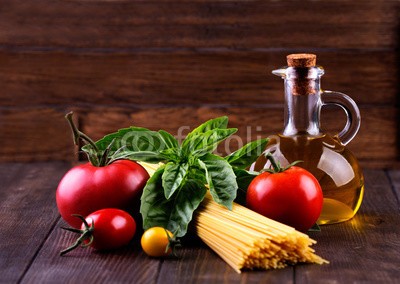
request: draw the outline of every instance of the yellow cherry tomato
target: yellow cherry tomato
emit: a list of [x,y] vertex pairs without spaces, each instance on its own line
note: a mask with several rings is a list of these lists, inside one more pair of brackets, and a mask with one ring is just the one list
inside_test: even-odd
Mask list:
[[168,234],[171,239],[173,238],[173,234],[169,231],[161,227],[152,227],[144,232],[141,239],[141,245],[144,252],[148,255],[154,257],[160,257],[169,255],[173,251],[170,247],[167,251],[167,247],[169,243]]

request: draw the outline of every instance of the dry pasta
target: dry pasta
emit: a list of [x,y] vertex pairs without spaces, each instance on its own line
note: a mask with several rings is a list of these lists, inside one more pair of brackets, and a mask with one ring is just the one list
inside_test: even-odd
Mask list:
[[153,164],[145,162],[141,162],[140,161],[136,162],[138,163],[144,167],[151,177],[157,169],[163,164],[161,163],[157,164]]
[[239,273],[244,269],[263,269],[280,268],[300,262],[315,263],[320,264],[327,263],[327,261],[316,255],[310,245],[317,243],[307,235],[298,231],[293,228],[265,217],[238,204],[234,203],[231,211],[213,201],[210,195],[207,195],[200,208],[197,212],[194,220],[195,224],[196,232],[201,239],[233,268]]
[[[300,262],[321,264],[329,262],[316,255],[311,246],[317,242],[307,235],[298,231],[293,228],[263,216],[236,203],[233,204],[232,210],[229,210],[213,201],[210,194],[207,194],[199,209],[196,212],[194,218],[194,225],[197,235],[215,252],[228,264],[239,273],[244,269],[263,269],[282,268],[288,265],[292,265]],[[160,165],[141,163],[151,176]]]

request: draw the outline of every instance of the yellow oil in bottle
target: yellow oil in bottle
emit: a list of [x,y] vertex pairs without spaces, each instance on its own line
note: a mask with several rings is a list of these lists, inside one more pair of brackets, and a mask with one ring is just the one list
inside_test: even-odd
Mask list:
[[[275,135],[270,137],[270,141],[265,151],[270,153],[274,156],[275,160],[280,162],[282,166],[288,165],[295,161],[303,161],[296,165],[305,168],[313,174],[317,179],[322,187],[324,198],[322,213],[317,223],[321,225],[341,222],[352,218],[360,207],[364,192],[364,181],[361,169],[354,155],[335,137],[328,134],[323,134],[320,136],[311,136],[307,134],[299,134],[294,136]],[[265,155],[261,155],[256,162],[252,165],[251,170],[259,170],[270,167],[269,161],[265,157]]]

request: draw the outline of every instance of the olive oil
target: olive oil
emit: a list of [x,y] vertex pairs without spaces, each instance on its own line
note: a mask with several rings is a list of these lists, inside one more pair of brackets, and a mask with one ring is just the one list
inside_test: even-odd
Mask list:
[[269,161],[265,157],[266,152],[270,152],[274,156],[275,160],[280,162],[282,166],[288,165],[295,161],[300,161],[297,166],[305,168],[315,176],[323,189],[324,201],[322,212],[317,224],[330,224],[345,221],[352,218],[356,213],[360,206],[364,192],[364,181],[362,172],[354,155],[335,137],[325,134],[316,137],[307,135],[284,136],[280,134],[269,137],[270,141],[264,154],[259,157],[256,162],[252,165],[251,170],[259,170],[270,167]]
[[[316,56],[312,54],[293,54],[287,56],[288,66],[273,71],[272,73],[284,79],[285,102],[284,107],[284,127],[282,132],[271,137],[264,154],[260,156],[250,169],[258,171],[271,166],[265,157],[266,152],[271,153],[275,159],[280,162],[282,166],[288,165],[296,161],[302,161],[297,165],[311,172],[320,183],[324,197],[322,213],[318,221],[319,224],[328,224],[346,221],[355,215],[361,204],[364,192],[364,181],[362,172],[356,158],[345,146],[356,136],[360,126],[360,112],[354,101],[348,96],[342,93],[321,90],[321,78],[324,73],[324,69],[316,64]],[[347,123],[342,131],[336,135],[325,134],[320,128],[320,113],[323,105],[334,104],[344,109],[347,117]]]

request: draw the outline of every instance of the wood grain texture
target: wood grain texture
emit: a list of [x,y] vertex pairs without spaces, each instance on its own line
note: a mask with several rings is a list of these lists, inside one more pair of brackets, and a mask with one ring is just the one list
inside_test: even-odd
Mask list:
[[[227,148],[220,149],[222,153],[236,150],[242,140],[245,144],[252,139],[256,139],[280,132],[283,127],[283,108],[242,108],[238,107],[220,108],[205,107],[195,108],[188,107],[174,108],[166,108],[160,107],[128,110],[120,108],[100,108],[87,112],[83,111],[79,112],[82,119],[82,127],[85,132],[98,139],[108,133],[113,132],[118,128],[127,127],[131,125],[137,125],[155,130],[164,129],[179,137],[180,137],[179,128],[183,126],[182,132],[185,136],[190,129],[211,118],[228,114],[230,121],[229,126],[240,129],[227,143]],[[361,161],[379,160],[381,167],[392,163],[398,157],[397,142],[394,134],[397,130],[396,110],[390,108],[361,108],[361,114],[363,119],[361,128],[355,139],[348,146]],[[332,133],[337,133],[345,124],[345,114],[339,109],[322,110],[322,128]]]
[[397,283],[399,275],[398,266],[400,262],[400,234],[399,227],[394,224],[400,224],[399,205],[391,189],[390,181],[383,171],[365,170],[365,196],[359,212],[351,221],[335,225],[323,226],[321,232],[313,233],[312,237],[316,239],[319,243],[315,246],[318,253],[330,261],[330,265],[318,266],[295,266],[295,283],[318,283],[321,278],[326,283]]
[[2,146],[0,149],[0,161],[28,161],[65,160],[69,161],[76,160],[76,154],[72,139],[72,135],[64,118],[66,111],[48,108],[32,109],[16,108],[18,109],[0,109],[0,130],[2,141]]
[[[397,187],[397,180],[393,184],[383,170],[365,170],[365,196],[360,210],[352,220],[341,224],[322,226],[322,231],[311,233],[311,237],[319,241],[314,247],[319,255],[330,260],[330,264],[322,265],[298,265],[280,270],[245,272],[239,275],[201,242],[189,240],[179,252],[181,258],[160,260],[146,257],[139,246],[140,233],[129,246],[115,251],[102,253],[87,249],[78,249],[63,257],[58,256],[59,251],[74,241],[74,234],[63,231],[59,227],[66,224],[60,220],[53,226],[58,217],[54,200],[55,186],[69,166],[64,163],[46,163],[16,164],[0,164],[0,176],[2,183],[0,194],[1,229],[0,272],[5,283],[142,283],[275,283],[353,283],[396,283],[399,276],[398,264],[400,259],[399,227],[394,225],[400,222],[400,204],[391,189],[392,186]],[[400,172],[394,170],[389,173],[392,179],[400,177]]]
[[[82,130],[96,140],[123,127],[128,127],[132,125],[145,127],[155,130],[163,129],[182,139],[193,128],[208,119],[224,115],[228,115],[230,119],[230,126],[240,130],[218,149],[220,154],[228,153],[247,143],[251,140],[257,139],[280,132],[283,127],[283,108],[280,106],[275,108],[266,107],[255,108],[247,107],[168,107],[134,108],[98,107],[89,109],[73,108],[77,120]],[[0,161],[59,160],[72,161],[77,159],[77,150],[73,144],[69,127],[64,118],[66,112],[49,109],[20,110],[0,111],[1,122],[0,129],[5,138],[0,153]],[[369,108],[361,108],[362,119],[362,127],[356,137],[349,145],[349,149],[353,151],[364,166],[379,167],[388,167],[395,164],[399,154],[396,138],[393,134],[398,130],[396,110],[389,107]],[[339,109],[322,110],[322,127],[330,133],[338,133],[345,124],[345,114]],[[18,137],[22,132],[24,139],[10,139],[10,137]]]
[[200,246],[195,246],[191,248],[185,248],[180,255],[183,261],[163,261],[160,271],[157,284],[172,283],[189,283],[198,284],[200,283],[215,284],[225,283],[223,284],[244,283],[252,284],[261,283],[289,283],[293,283],[293,267],[288,267],[284,269],[272,270],[267,272],[263,271],[245,272],[238,274],[229,266],[216,254],[204,244]]
[[[400,171],[396,170],[389,170],[388,172],[390,179],[391,182],[393,186],[393,190],[396,196],[399,203],[400,205]],[[400,207],[399,205],[399,209],[400,211]]]
[[51,1],[47,0],[27,1],[2,1],[0,24],[0,44],[5,47],[34,46],[42,48],[54,47],[136,48],[212,48],[216,47],[237,48],[306,48],[331,47],[346,48],[393,48],[396,44],[395,32],[398,22],[398,1],[330,1],[233,1],[150,1]]
[[[281,129],[279,120],[263,114],[262,109],[279,109],[283,101],[283,81],[272,75],[271,71],[285,64],[285,55],[294,52],[315,52],[318,56],[317,63],[325,67],[326,73],[322,80],[322,88],[348,93],[363,109],[363,127],[368,126],[368,133],[363,128],[351,146],[359,158],[367,165],[389,167],[399,163],[398,93],[398,36],[400,1],[390,0],[344,1],[214,1],[210,0],[182,1],[52,1],[48,0],[26,1],[0,1],[0,125],[5,146],[0,151],[0,161],[69,160],[74,151],[66,125],[60,115],[65,110],[73,108],[94,116],[98,110],[117,118],[118,123],[102,120],[112,131],[123,126],[120,119],[132,116],[147,125],[174,130],[182,125],[181,118],[166,120],[180,115],[179,107],[188,114],[188,124],[192,126],[200,122],[198,110],[228,114],[233,109],[233,118],[241,129],[251,121],[273,133]],[[83,115],[79,121],[89,129],[101,130],[97,136],[106,133],[97,125],[92,125],[89,115]],[[336,123],[336,117],[327,115],[328,126]],[[162,118],[158,123],[150,123],[154,116]],[[152,110],[160,111],[163,115],[153,114]]]
[[16,283],[20,279],[35,257],[37,252],[40,248],[59,216],[56,208],[55,199],[55,190],[59,181],[70,165],[63,163],[56,163],[17,164],[0,164],[0,178],[1,182],[0,199],[0,268],[1,282],[8,283]]
[[[208,104],[254,106],[282,103],[284,99],[283,80],[271,74],[271,71],[285,65],[286,51],[262,52],[255,51],[203,52],[176,51],[166,52],[143,52],[124,54],[93,54],[88,53],[78,54],[51,52],[4,52],[0,53],[0,83],[1,87],[0,96],[3,106],[25,106],[105,105],[115,106],[126,105],[204,105]],[[322,88],[347,93],[359,104],[392,104],[396,103],[397,79],[390,71],[397,68],[395,55],[391,52],[375,51],[319,51],[317,62],[325,67],[326,73],[322,79]]]
[[24,276],[21,283],[155,283],[157,278],[158,273],[161,260],[151,258],[147,257],[141,249],[137,238],[131,246],[108,252],[96,252],[91,249],[78,249],[62,257],[58,256],[60,251],[74,242],[76,238],[75,234],[67,232],[59,228],[66,225],[61,219],[57,224],[45,243],[42,249],[31,266],[29,270]]

